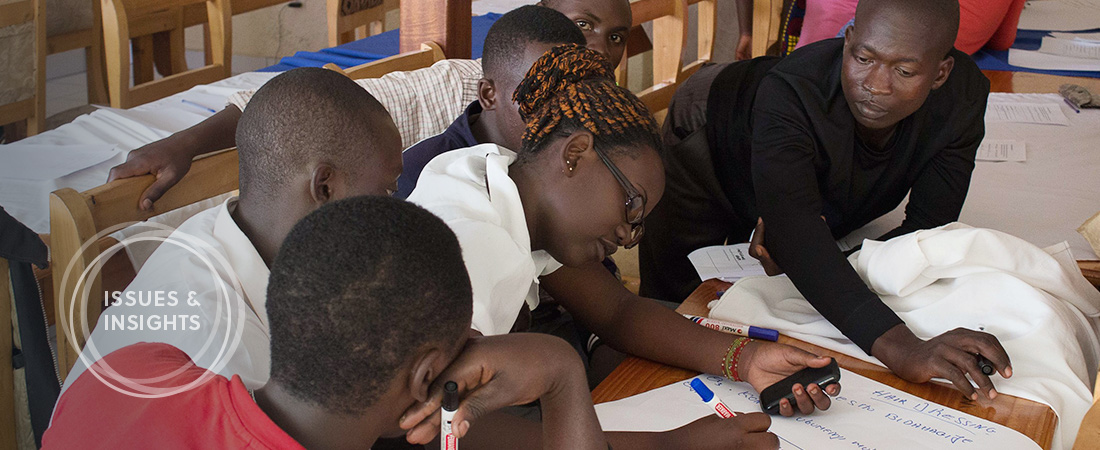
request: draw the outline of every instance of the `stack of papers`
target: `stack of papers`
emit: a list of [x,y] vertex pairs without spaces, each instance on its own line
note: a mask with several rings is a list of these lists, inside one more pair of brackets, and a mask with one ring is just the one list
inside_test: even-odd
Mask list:
[[[1037,69],[1060,70],[1100,71],[1100,33],[1078,33],[1056,32],[1042,38],[1040,47],[1037,51],[1010,49],[1009,56],[1009,63],[1017,66]],[[1100,10],[1099,4],[1096,9]]]
[[1081,31],[1100,28],[1100,0],[1043,0],[1041,1],[1029,1],[1021,13],[1018,23],[1018,29],[1025,30]]

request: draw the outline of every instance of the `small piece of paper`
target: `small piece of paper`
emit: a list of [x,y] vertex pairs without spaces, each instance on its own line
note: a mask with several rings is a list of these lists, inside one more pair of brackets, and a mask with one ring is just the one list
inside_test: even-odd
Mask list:
[[1026,161],[1026,144],[1021,141],[1012,140],[984,139],[978,148],[976,159],[980,161],[1006,161],[1021,162]]
[[1053,103],[989,103],[985,116],[985,122],[1001,122],[1046,124],[1068,126],[1068,120],[1061,108],[1061,104]]
[[689,253],[688,257],[702,280],[716,278],[723,281],[732,282],[744,277],[766,274],[760,262],[751,256],[748,251],[749,243],[740,243],[742,244],[713,246],[702,248]]

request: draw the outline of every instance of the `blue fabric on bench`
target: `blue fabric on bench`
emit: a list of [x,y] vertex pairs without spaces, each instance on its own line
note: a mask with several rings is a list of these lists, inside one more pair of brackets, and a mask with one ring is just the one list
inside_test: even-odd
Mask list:
[[[395,29],[338,46],[314,52],[299,51],[292,56],[282,58],[279,63],[260,70],[260,72],[280,72],[299,67],[320,67],[328,63],[333,63],[343,68],[348,68],[397,54],[399,49],[399,30]],[[489,29],[502,14],[490,13],[480,16],[473,17],[471,22],[472,58],[476,59],[480,58],[483,51],[484,41]]]

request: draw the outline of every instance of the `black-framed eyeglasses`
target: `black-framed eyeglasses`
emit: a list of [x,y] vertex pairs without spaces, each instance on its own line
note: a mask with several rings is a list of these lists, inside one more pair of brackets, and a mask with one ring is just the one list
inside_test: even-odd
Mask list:
[[646,199],[635,189],[633,185],[604,152],[594,146],[593,149],[602,161],[608,168],[616,179],[620,184],[626,193],[627,197],[625,204],[627,221],[631,226],[631,233],[629,241],[623,245],[627,250],[637,245],[644,233],[644,216],[646,203]]

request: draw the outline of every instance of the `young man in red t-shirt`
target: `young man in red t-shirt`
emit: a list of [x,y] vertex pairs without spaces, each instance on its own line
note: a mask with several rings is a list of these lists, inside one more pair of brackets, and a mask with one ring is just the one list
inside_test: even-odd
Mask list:
[[[454,380],[467,395],[455,416],[456,435],[463,436],[477,415],[503,406],[541,400],[544,412],[543,429],[549,445],[599,449],[607,448],[591,403],[580,357],[562,340],[544,335],[520,335],[466,340],[472,312],[471,288],[456,237],[440,219],[413,204],[386,197],[357,197],[324,205],[293,227],[271,266],[267,303],[271,343],[271,377],[265,386],[250,393],[236,374],[231,380],[194,365],[185,353],[167,344],[138,343],[109,354],[80,376],[60,399],[43,441],[44,448],[367,448],[379,437],[401,435],[398,422],[410,408],[438,395],[444,382]],[[518,370],[502,370],[534,356],[541,362]],[[424,420],[438,422],[439,414]]]

